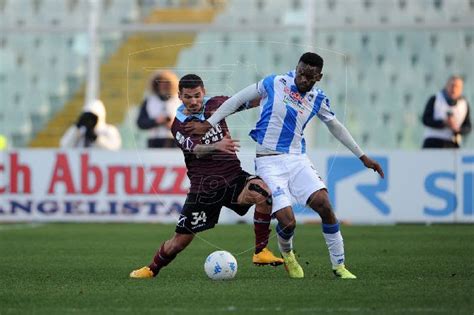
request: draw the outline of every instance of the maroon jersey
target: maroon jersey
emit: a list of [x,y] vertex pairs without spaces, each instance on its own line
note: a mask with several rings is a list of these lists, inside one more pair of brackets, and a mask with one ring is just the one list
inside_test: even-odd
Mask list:
[[191,182],[190,193],[209,192],[216,189],[222,188],[230,183],[235,177],[239,176],[242,170],[239,159],[235,153],[230,154],[217,151],[199,158],[193,153],[195,147],[200,144],[211,144],[222,140],[225,135],[230,135],[225,119],[221,120],[218,124],[201,137],[189,134],[184,131],[184,127],[187,121],[198,120],[204,121],[225,101],[230,97],[218,96],[209,99],[203,103],[204,111],[201,113],[188,116],[184,114],[184,104],[179,107],[171,128],[172,133],[177,144],[183,151],[186,166],[188,171],[187,174]]

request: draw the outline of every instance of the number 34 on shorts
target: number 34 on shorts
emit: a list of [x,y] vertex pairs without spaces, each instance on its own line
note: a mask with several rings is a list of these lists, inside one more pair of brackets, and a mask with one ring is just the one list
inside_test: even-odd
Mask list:
[[207,221],[207,217],[205,212],[203,211],[199,212],[193,212],[191,213],[193,217],[192,219],[194,219],[189,223],[194,226],[202,222],[203,223],[205,223]]
[[[204,223],[207,221],[207,217],[205,212],[203,211],[199,212],[191,212],[192,218],[191,222],[189,223],[193,226],[195,226],[200,223]],[[187,218],[186,216],[182,214],[179,218],[178,221],[177,226],[180,227],[185,227],[185,222]]]

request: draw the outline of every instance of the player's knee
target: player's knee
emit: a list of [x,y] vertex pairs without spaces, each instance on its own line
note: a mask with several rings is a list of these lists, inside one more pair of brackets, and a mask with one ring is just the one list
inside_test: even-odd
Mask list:
[[312,195],[308,201],[308,203],[312,209],[318,213],[324,222],[326,220],[330,220],[334,215],[329,199],[326,192],[324,191],[319,191]]
[[278,210],[275,214],[275,216],[278,221],[278,225],[280,229],[283,229],[287,231],[293,231],[296,227],[296,220],[295,218],[291,207],[285,207],[285,208]]
[[316,210],[320,216],[324,224],[325,223],[331,221],[331,222],[334,221],[335,217],[331,206],[328,202],[326,203],[321,203]]
[[253,203],[258,204],[264,204],[271,205],[272,201],[271,192],[267,185],[262,181],[262,180],[258,179],[257,180],[253,180],[249,182],[249,187],[248,187],[250,198],[251,198]]
[[276,231],[279,237],[284,238],[282,239],[288,240],[292,238],[290,237],[293,237],[296,226],[296,222],[294,220],[290,220],[290,221],[279,222],[276,227]]
[[293,232],[296,228],[296,222],[295,220],[291,220],[291,222],[290,220],[288,224],[287,222],[286,230],[289,231]]
[[266,195],[271,195],[271,191],[270,189],[265,182],[261,179],[255,179],[251,181],[251,183],[255,183],[257,185],[263,190],[266,192]]
[[255,209],[259,212],[264,214],[268,214],[271,215],[272,211],[272,206],[268,204],[265,202],[261,203],[257,203]]
[[296,226],[296,221],[293,217],[292,219],[284,220],[282,220],[279,224],[280,227],[284,232],[291,233],[295,230]]

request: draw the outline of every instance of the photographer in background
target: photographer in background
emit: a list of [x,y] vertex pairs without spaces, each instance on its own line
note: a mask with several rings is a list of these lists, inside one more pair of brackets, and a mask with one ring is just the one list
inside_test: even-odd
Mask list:
[[137,125],[140,129],[147,130],[149,134],[147,144],[148,148],[176,148],[175,142],[170,130],[172,122],[175,116],[177,108],[182,104],[178,97],[178,80],[175,74],[169,71],[157,71],[150,77],[149,89],[141,105],[139,114],[137,120]]
[[119,132],[115,126],[106,124],[106,112],[103,104],[100,100],[96,100],[84,107],[84,110],[79,117],[77,123],[69,128],[60,140],[60,148],[96,148],[112,150],[117,150],[121,148],[121,138]]
[[469,110],[469,105],[466,99],[462,96],[463,88],[463,79],[459,76],[453,75],[448,80],[444,89],[440,91],[429,99],[427,103],[424,111],[422,120],[425,127],[423,148],[460,148],[462,141],[462,137],[467,135],[471,130],[471,124]]

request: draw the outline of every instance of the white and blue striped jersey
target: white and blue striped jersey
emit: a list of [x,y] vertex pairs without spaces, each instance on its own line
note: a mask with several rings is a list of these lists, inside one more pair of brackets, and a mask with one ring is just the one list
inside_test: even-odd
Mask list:
[[306,146],[303,132],[309,121],[316,116],[325,123],[335,118],[335,114],[330,109],[330,104],[329,100],[321,89],[314,87],[308,92],[304,93],[298,92],[294,81],[295,75],[295,71],[291,71],[283,75],[270,75],[257,83],[257,89],[259,94],[262,98],[260,102],[260,117],[256,124],[255,128],[249,134],[254,141],[264,150],[268,150],[285,153],[298,154],[302,154],[306,152]]

